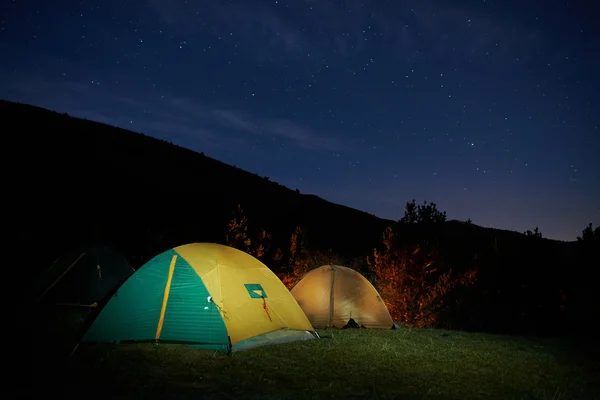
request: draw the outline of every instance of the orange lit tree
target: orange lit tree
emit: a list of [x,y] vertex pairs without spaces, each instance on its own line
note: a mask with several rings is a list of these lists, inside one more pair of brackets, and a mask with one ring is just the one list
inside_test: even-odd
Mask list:
[[228,246],[236,248],[254,256],[259,259],[263,258],[268,250],[271,238],[271,235],[267,233],[264,229],[259,230],[256,234],[252,235],[249,231],[249,223],[248,219],[245,215],[241,205],[238,204],[237,208],[233,211],[233,216],[228,225],[228,230],[226,236],[226,243]]
[[325,253],[318,250],[308,250],[305,234],[300,227],[296,227],[295,232],[291,235],[289,252],[288,257],[288,268],[283,272],[279,274],[279,277],[289,290],[311,270],[324,265],[333,264],[339,264],[339,257],[330,250]]
[[[383,250],[375,249],[373,256],[367,259],[368,266],[375,276],[379,292],[394,319],[410,326],[421,327],[436,327],[446,294],[459,285],[469,285],[475,282],[476,274],[472,271],[457,275],[446,265],[435,239],[421,234],[417,240],[401,240],[390,226],[383,233]],[[400,220],[401,226],[416,225],[430,231],[446,220],[446,214],[437,210],[435,203],[426,203],[422,206],[417,206],[413,200],[406,205],[405,216]]]

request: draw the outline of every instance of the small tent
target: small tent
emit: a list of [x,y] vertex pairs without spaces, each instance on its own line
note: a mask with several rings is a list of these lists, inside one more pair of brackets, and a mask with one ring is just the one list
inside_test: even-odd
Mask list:
[[41,342],[39,352],[56,352],[60,354],[71,351],[103,304],[134,271],[127,259],[113,248],[99,243],[77,247],[59,257],[47,270],[41,272],[33,284],[34,313],[36,318],[31,319],[37,330],[42,331],[47,340]]
[[327,328],[343,328],[352,319],[360,326],[368,328],[379,328],[388,329],[397,327],[394,323],[385,304],[377,291],[369,281],[360,273],[347,267],[332,265],[326,265],[315,269],[306,274],[290,291],[312,324],[316,329]]
[[145,341],[188,344],[196,347],[230,352],[260,345],[316,338],[316,333],[300,307],[279,278],[262,263],[251,255],[231,247],[209,243],[194,243],[177,247],[158,255],[137,270],[119,289],[112,297],[83,337],[82,343]]
[[97,243],[76,248],[57,259],[47,270],[42,273],[37,281],[37,302],[47,305],[52,305],[91,308],[95,307],[110,294],[135,271],[125,257],[109,246]]

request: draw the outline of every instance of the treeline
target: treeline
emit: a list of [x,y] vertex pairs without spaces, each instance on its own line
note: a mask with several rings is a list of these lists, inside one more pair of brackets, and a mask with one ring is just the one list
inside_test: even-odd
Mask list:
[[[543,241],[539,228],[525,233],[525,238],[520,245],[499,243],[497,239],[487,243],[476,236],[459,238],[464,242],[458,247],[445,233],[446,213],[438,210],[435,203],[426,202],[419,206],[414,200],[405,204],[404,215],[394,227],[388,226],[382,234],[382,244],[370,254],[349,259],[331,250],[311,246],[310,239],[300,226],[296,226],[285,247],[274,246],[270,233],[250,222],[239,204],[228,225],[225,243],[255,256],[277,273],[284,284],[290,289],[310,270],[327,264],[342,265],[359,271],[373,283],[386,303],[394,320],[413,327],[460,329],[507,333],[546,335],[579,332],[584,324],[590,323],[598,314],[598,302],[595,298],[591,279],[597,276],[597,267],[590,269],[592,265],[600,266],[600,230],[589,225],[578,239],[578,250],[568,260],[553,260],[552,248]],[[578,265],[577,273],[571,268]]]
[[249,221],[240,205],[234,212],[225,240],[226,244],[244,251],[259,259],[273,270],[278,271],[278,275],[285,285],[290,289],[309,271],[324,265],[343,265],[361,272],[377,287],[393,318],[409,326],[422,327],[439,327],[441,313],[452,304],[447,299],[452,291],[460,287],[468,287],[476,281],[477,271],[472,268],[454,271],[445,261],[438,242],[435,237],[435,227],[446,221],[446,214],[438,211],[434,202],[417,206],[414,201],[407,204],[402,224],[426,227],[426,232],[434,234],[420,237],[414,240],[402,240],[392,228],[388,227],[383,234],[383,245],[381,249],[374,249],[373,254],[360,258],[346,259],[330,250],[325,251],[310,247],[308,239],[300,226],[296,227],[290,238],[287,248],[272,248],[271,237],[264,229],[251,229]]

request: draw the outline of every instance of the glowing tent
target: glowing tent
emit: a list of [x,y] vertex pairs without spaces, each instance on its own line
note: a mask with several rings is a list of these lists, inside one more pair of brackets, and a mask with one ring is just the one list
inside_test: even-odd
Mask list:
[[352,319],[359,325],[368,328],[378,328],[389,329],[397,327],[394,323],[385,304],[372,284],[362,275],[358,272],[347,267],[327,265],[312,270],[307,274],[292,288],[291,292],[303,310],[313,326],[317,329],[333,327],[342,328]]
[[194,243],[177,247],[156,256],[135,272],[112,297],[83,337],[82,343],[107,342],[152,341],[188,344],[203,348],[229,352],[260,345],[316,338],[316,333],[300,307],[279,278],[262,263],[251,255],[231,247],[208,243]]

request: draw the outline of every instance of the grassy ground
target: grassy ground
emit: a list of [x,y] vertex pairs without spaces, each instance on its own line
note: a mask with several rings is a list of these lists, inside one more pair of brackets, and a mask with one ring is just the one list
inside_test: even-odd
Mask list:
[[83,393],[113,398],[299,399],[344,398],[377,399],[526,399],[587,399],[600,398],[600,393],[593,380],[600,371],[599,359],[588,360],[558,340],[522,338],[448,331],[403,328],[397,331],[365,330],[321,331],[322,339],[263,347],[235,353],[231,356],[175,345],[97,345],[79,349],[56,375],[72,384],[64,389],[63,397],[81,398]]

